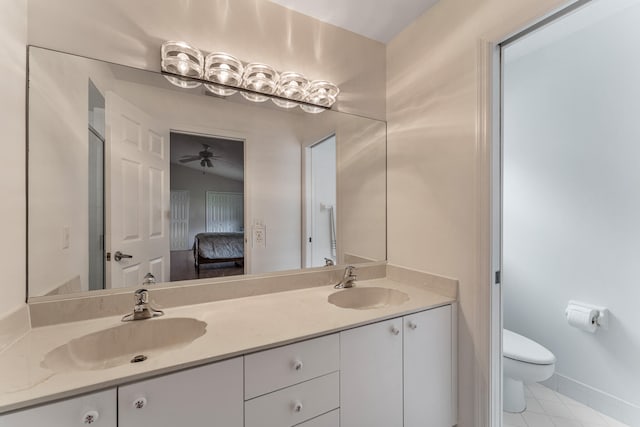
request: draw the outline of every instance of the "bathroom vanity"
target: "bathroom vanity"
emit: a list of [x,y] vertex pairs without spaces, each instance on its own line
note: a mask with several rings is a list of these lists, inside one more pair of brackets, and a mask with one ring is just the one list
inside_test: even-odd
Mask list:
[[[300,426],[311,427],[363,426],[380,427],[429,425],[450,426],[455,424],[455,297],[443,295],[423,280],[423,284],[403,283],[388,277],[360,281],[353,289],[336,290],[330,285],[221,300],[195,305],[165,309],[166,315],[160,318],[123,323],[118,316],[34,328],[24,337],[2,353],[0,362],[1,376],[9,380],[0,385],[0,427],[31,426],[46,419],[51,427],[93,424],[99,426],[142,426],[206,425],[232,427]],[[114,335],[117,328],[137,328],[156,323],[163,326],[148,331],[161,337],[163,328],[194,328],[198,324],[183,319],[206,323],[206,331],[188,343],[153,346],[152,341],[145,352],[148,359],[138,363],[130,363],[131,355],[106,354],[106,350],[88,355],[72,345],[107,330]],[[360,299],[365,306],[354,308],[340,307],[329,302],[331,294],[358,292],[369,288],[384,289],[394,294],[405,294],[406,298],[377,297],[377,301]],[[52,362],[46,357],[65,348],[67,360],[59,356]],[[19,384],[18,377],[29,378],[32,383]]]

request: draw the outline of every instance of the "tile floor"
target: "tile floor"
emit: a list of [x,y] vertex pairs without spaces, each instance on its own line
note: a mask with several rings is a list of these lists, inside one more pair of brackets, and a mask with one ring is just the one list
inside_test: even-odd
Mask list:
[[554,391],[538,383],[524,386],[527,404],[527,408],[524,412],[519,414],[503,413],[503,427],[627,427],[626,425],[603,414],[568,397]]

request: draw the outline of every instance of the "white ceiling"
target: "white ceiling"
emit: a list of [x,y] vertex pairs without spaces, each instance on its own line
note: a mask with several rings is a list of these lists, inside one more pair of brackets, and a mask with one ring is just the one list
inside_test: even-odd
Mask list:
[[269,0],[285,7],[320,20],[386,44],[395,36],[426,11],[430,7],[434,5],[439,0]]

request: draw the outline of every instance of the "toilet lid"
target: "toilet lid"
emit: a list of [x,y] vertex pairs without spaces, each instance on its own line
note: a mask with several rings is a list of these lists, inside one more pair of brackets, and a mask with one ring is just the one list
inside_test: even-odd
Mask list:
[[514,332],[504,329],[503,332],[503,356],[515,360],[534,364],[547,365],[555,363],[556,359],[553,353],[538,343]]

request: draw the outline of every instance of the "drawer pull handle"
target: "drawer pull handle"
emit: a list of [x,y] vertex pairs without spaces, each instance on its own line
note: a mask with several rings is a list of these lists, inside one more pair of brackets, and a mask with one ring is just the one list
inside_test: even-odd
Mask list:
[[397,335],[401,332],[400,331],[395,325],[391,327],[391,331],[393,335]]
[[302,403],[298,401],[295,401],[293,407],[294,412],[299,413],[302,411],[303,407]]
[[83,424],[92,424],[98,421],[99,417],[99,413],[94,410],[86,412],[83,416]]
[[133,401],[133,405],[134,409],[143,409],[147,404],[147,399],[143,397],[139,397],[141,398],[138,398]]
[[296,360],[293,365],[293,366],[296,371],[300,371],[301,370],[303,366],[303,362],[299,360]]
[[415,322],[411,321],[408,324],[409,328],[413,330],[417,329],[418,325]]

